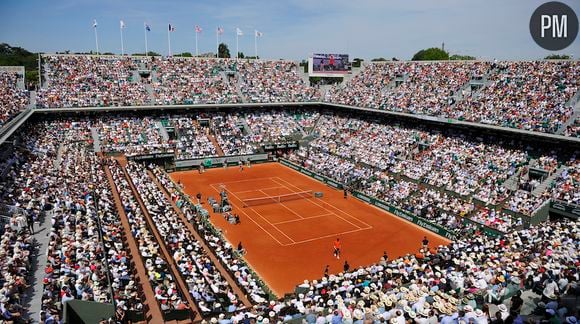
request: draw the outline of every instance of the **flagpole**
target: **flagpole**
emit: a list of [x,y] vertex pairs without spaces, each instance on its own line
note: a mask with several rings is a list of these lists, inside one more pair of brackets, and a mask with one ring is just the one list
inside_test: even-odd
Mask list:
[[97,28],[95,25],[94,30],[95,34],[96,50],[98,56],[99,54],[99,50],[98,37]]
[[145,52],[147,58],[148,56],[148,50],[147,33],[147,28],[145,24],[144,28],[145,38]]
[[219,58],[219,30],[220,29],[216,28],[216,58]]
[[196,58],[199,55],[198,50],[198,33],[199,32],[195,31],[195,46]]
[[124,56],[124,47],[123,32],[123,27],[120,27],[121,39],[121,44],[122,56]]
[[236,59],[239,59],[239,49],[238,51],[239,44],[239,40],[238,42],[239,36],[238,29],[236,29]]
[[170,34],[171,32],[169,28],[168,29],[168,56],[171,57],[171,49]]
[[39,81],[37,89],[40,89],[42,85],[42,78],[41,61],[41,55],[39,51],[38,56],[38,79]]
[[258,59],[258,55],[257,42],[257,33],[255,30],[254,34],[255,42],[255,59]]

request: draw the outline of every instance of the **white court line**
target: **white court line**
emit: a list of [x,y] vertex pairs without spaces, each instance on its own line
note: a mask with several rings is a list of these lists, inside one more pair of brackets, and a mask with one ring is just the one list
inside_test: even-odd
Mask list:
[[361,228],[353,230],[339,233],[326,235],[318,237],[295,242],[284,245],[285,246],[291,246],[314,241],[331,237],[334,237],[342,235],[349,234],[361,231],[363,231],[371,229],[372,228]]
[[[335,213],[324,207],[313,200],[309,200],[310,202],[327,211],[328,212],[334,213],[337,217],[350,224],[358,229],[363,229],[361,226],[357,225]],[[301,189],[291,184],[290,185],[298,189]],[[287,183],[289,182],[287,182],[281,179],[279,179]],[[293,191],[293,190],[287,187],[289,190]],[[276,183],[276,180],[272,180],[275,181]],[[324,201],[321,202],[325,203]],[[338,209],[337,209],[337,210],[341,211]],[[367,224],[366,224],[367,226],[369,225]]]
[[[280,205],[288,210],[292,213],[299,217],[300,219],[304,219],[304,217],[294,211],[286,206],[281,202],[278,202]],[[263,191],[260,189],[259,191],[266,195],[269,198],[273,198],[273,197],[267,194]],[[287,187],[286,189],[288,189]]]
[[296,219],[285,221],[278,222],[276,223],[272,223],[275,225],[284,224],[294,222],[302,221],[304,220],[317,218],[334,215],[336,214],[332,213],[326,213],[328,214],[316,215],[317,216],[304,217],[300,219]]
[[[252,210],[254,212],[269,224],[279,232],[289,239],[290,241],[295,242],[292,238],[291,238],[285,233],[279,229],[260,213],[254,209],[253,209],[250,207]],[[243,203],[243,200],[238,197],[238,196],[234,194],[236,193],[230,192],[233,196],[241,202]]]
[[[372,228],[373,227],[369,224],[338,208],[328,203],[323,200],[319,200],[319,201],[328,206],[354,219],[363,224],[368,228]],[[285,180],[278,177],[275,178],[279,180],[280,180],[299,190],[303,190],[298,187]],[[274,180],[273,181],[275,182],[279,184],[279,183]],[[313,200],[312,203],[316,204]],[[323,208],[325,207],[323,207],[317,204],[319,206]],[[345,220],[346,221],[350,223],[349,221]],[[341,218],[343,217],[338,216]],[[360,229],[360,226],[356,226],[359,227]],[[288,189],[292,190],[289,188],[288,188]]]
[[[282,246],[286,246],[277,239],[267,230],[263,227],[245,212],[242,208],[238,208],[232,201],[232,205],[234,206],[243,213],[253,222],[260,228],[265,232],[274,240],[280,245]],[[213,184],[210,184],[211,187],[218,192],[219,195],[220,191],[219,190],[215,188]]]
[[248,182],[252,181],[263,180],[270,180],[273,178],[271,177],[263,178],[255,178],[242,180],[234,181],[222,182],[211,184],[209,185],[224,185],[232,183]]
[[275,189],[279,189],[283,188],[287,189],[287,188],[280,186],[275,186],[277,187],[272,187],[264,188],[256,190],[257,189],[252,190],[238,191],[234,192],[238,194],[245,193],[246,193],[264,190]]

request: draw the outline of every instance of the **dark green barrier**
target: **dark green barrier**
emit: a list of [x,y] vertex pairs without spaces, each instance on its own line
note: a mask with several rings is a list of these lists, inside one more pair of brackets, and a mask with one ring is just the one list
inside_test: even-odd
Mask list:
[[470,219],[466,217],[464,217],[464,224],[473,224],[477,226],[482,232],[488,236],[493,237],[493,238],[500,237],[504,235],[502,232],[484,225],[484,224],[479,223]]
[[280,159],[280,163],[286,166],[294,169],[298,171],[301,171],[302,168],[299,166],[295,164],[284,159]]

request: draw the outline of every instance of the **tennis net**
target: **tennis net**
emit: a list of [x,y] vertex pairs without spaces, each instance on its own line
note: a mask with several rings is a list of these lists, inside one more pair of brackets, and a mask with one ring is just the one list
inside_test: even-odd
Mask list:
[[280,195],[263,197],[256,198],[242,199],[243,207],[247,207],[259,205],[272,204],[280,203],[288,201],[310,198],[314,196],[312,190],[297,192],[293,193]]

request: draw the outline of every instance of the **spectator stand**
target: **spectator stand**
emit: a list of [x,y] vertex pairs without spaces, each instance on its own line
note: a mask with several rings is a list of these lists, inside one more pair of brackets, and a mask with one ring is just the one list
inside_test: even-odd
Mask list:
[[[163,175],[171,185],[173,190],[175,190],[179,195],[179,199],[182,203],[182,209],[187,208],[192,210],[196,210],[198,205],[193,203],[188,195],[184,193],[181,187],[177,184],[161,169],[157,169],[159,173],[157,177],[159,180],[159,174]],[[267,300],[274,300],[278,298],[256,272],[253,271],[250,266],[246,263],[241,254],[234,250],[233,252],[241,263],[250,270],[252,276],[256,281],[260,288],[264,290],[268,296]],[[210,232],[212,236],[216,236],[221,242],[227,242],[227,240],[221,231],[218,229],[210,222],[208,217],[201,217],[196,220],[200,224],[196,224],[194,220],[192,225],[197,225],[198,229],[202,228]],[[210,245],[208,241],[206,240],[204,235],[200,235],[204,240],[206,244]],[[225,268],[228,269],[227,265],[222,263]],[[216,253],[215,249],[212,253]],[[230,276],[234,274],[230,272]]]

